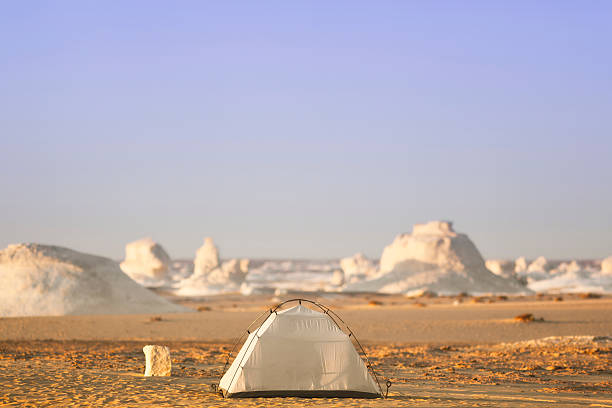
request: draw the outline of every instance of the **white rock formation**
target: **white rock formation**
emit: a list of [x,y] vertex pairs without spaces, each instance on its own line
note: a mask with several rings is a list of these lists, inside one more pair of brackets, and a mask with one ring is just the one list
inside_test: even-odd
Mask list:
[[601,273],[604,275],[612,275],[612,256],[611,256],[603,260],[602,259],[601,268]]
[[172,262],[171,272],[172,274],[171,278],[174,282],[185,278],[191,275],[194,270],[194,266],[193,262],[186,261],[182,260],[176,260]]
[[377,275],[365,281],[346,285],[344,291],[377,291],[387,293],[411,293],[418,290],[427,290],[442,294],[452,294],[467,292],[472,294],[483,293],[507,293],[530,292],[515,281],[502,278],[495,275],[488,270],[482,257],[467,235],[454,232],[451,222],[434,221],[426,224],[415,225],[412,234],[402,234],[396,237],[393,243],[384,249],[380,262],[380,270]]
[[597,270],[576,268],[571,266],[571,264],[565,264],[568,265],[552,275],[552,272],[547,278],[538,280],[532,280],[528,283],[528,287],[535,292],[558,293],[586,293],[590,292],[597,293],[612,293],[612,275],[606,275]]
[[281,296],[285,296],[288,294],[288,290],[285,288],[276,288],[274,291],[274,296],[277,297]]
[[206,237],[204,240],[204,245],[197,250],[196,255],[194,262],[194,273],[205,274],[211,271],[216,268],[220,265],[219,252],[212,238]]
[[542,256],[540,256],[530,263],[526,269],[516,272],[518,278],[528,283],[529,283],[550,278],[549,271],[551,268],[546,258]]
[[211,238],[205,238],[203,246],[197,250],[194,265],[194,273],[177,284],[174,294],[184,296],[195,296],[228,292],[234,292],[239,291],[248,273],[249,263],[249,259],[233,259],[220,263],[218,250]]
[[506,260],[490,259],[492,260],[487,260],[485,264],[488,270],[489,270],[496,275],[506,278],[514,278],[515,274],[514,269],[515,271],[515,265],[514,261]]
[[554,268],[547,270],[552,265],[542,258],[538,258],[524,273],[524,278],[527,283],[527,287],[533,291],[540,293],[612,293],[612,274],[608,275],[604,274],[603,272],[588,265],[581,266],[577,261],[565,262],[560,263]]
[[232,259],[222,263],[220,267],[215,268],[206,274],[206,280],[209,284],[216,285],[240,285],[244,280],[248,272],[248,260]]
[[437,293],[430,291],[426,289],[418,289],[416,290],[411,291],[404,293],[405,297],[414,299],[415,298],[423,298],[427,297],[430,298],[437,297]]
[[330,282],[332,286],[340,287],[340,286],[344,285],[345,281],[345,273],[341,270],[334,270],[332,274],[331,280]]
[[564,262],[560,264],[555,268],[551,269],[549,272],[550,275],[558,275],[568,273],[575,273],[581,270],[582,269],[579,264],[575,261],[571,261],[570,263]]
[[527,272],[531,273],[536,272],[546,272],[550,269],[546,258],[542,256],[540,256],[530,264],[529,265],[527,269]]
[[525,258],[526,257],[520,257],[515,260],[515,273],[520,274],[526,272],[527,268],[527,262]]
[[168,278],[171,265],[171,260],[169,256],[162,246],[154,241],[150,238],[144,238],[127,244],[125,250],[126,254],[125,259],[120,265],[122,270],[136,281],[140,281],[147,278],[151,279],[163,279]]
[[247,282],[243,282],[240,287],[239,290],[240,293],[245,296],[249,296],[255,293],[256,291],[256,289],[251,285]]
[[153,345],[146,345],[143,349],[146,361],[146,366],[144,376],[171,376],[171,357],[169,348],[165,346]]
[[3,290],[0,306],[0,316],[29,316],[52,315],[161,313],[189,311],[190,310],[170,302],[139,285],[122,272],[117,262],[106,258],[82,253],[65,248],[30,243],[11,245],[0,251],[0,286]]
[[249,270],[250,260],[245,258],[239,260],[239,268],[242,273],[246,276],[247,275]]
[[455,233],[450,222],[440,221],[435,221],[425,224],[418,224],[414,226],[412,234],[400,234],[393,243],[384,249],[380,262],[380,269],[382,273],[395,269],[398,264],[407,261],[415,261],[435,265],[449,270],[462,271],[469,269],[477,269],[484,266],[484,261],[476,248],[467,235]]
[[346,282],[351,282],[364,279],[373,276],[376,272],[376,268],[371,260],[365,257],[364,253],[358,253],[350,257],[344,258],[340,260],[340,266],[344,274],[344,278]]

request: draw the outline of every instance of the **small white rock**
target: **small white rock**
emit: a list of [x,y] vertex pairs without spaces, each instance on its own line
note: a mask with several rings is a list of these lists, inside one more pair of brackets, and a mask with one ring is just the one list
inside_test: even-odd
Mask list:
[[171,258],[160,244],[154,241],[150,238],[144,238],[127,244],[125,248],[126,255],[125,260],[121,262],[120,266],[124,273],[138,281],[142,278],[147,278],[162,279],[167,278],[171,269]]
[[171,376],[171,362],[170,351],[167,346],[151,345],[146,345],[143,349],[146,360],[146,367],[144,376]]

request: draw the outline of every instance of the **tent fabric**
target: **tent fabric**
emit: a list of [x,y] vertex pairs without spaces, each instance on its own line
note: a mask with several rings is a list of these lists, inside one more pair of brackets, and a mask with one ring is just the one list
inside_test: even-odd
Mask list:
[[239,353],[221,380],[219,386],[226,396],[285,396],[376,397],[380,396],[380,390],[349,338],[328,315],[299,305],[279,312],[271,313],[261,326],[249,335]]

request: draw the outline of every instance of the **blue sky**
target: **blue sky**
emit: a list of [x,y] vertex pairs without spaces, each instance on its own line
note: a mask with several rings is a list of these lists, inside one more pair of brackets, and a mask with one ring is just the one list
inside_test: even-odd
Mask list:
[[173,258],[191,257],[205,236],[213,236],[223,256],[333,258],[361,251],[376,258],[397,233],[408,232],[414,223],[437,219],[454,219],[456,230],[468,233],[486,257],[546,256],[552,258],[596,258],[612,254],[612,15],[612,4],[604,1],[412,2],[187,2],[25,2],[0,3],[0,246],[23,241],[50,243],[121,259],[125,243],[148,235],[161,242]]

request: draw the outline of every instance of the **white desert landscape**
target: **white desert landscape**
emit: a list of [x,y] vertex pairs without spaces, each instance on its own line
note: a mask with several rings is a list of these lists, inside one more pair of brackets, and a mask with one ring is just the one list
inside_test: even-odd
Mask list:
[[[5,293],[0,310],[0,333],[3,404],[143,406],[154,403],[165,407],[198,404],[213,406],[236,406],[208,389],[219,382],[225,360],[235,340],[262,311],[291,298],[311,299],[331,307],[357,335],[381,380],[392,384],[387,398],[369,402],[367,406],[441,406],[460,404],[491,406],[575,406],[587,392],[593,402],[603,407],[612,403],[609,392],[611,368],[612,322],[607,315],[612,305],[609,258],[600,262],[550,262],[542,257],[532,260],[485,260],[466,234],[455,232],[451,222],[435,221],[413,226],[412,233],[400,234],[384,250],[379,261],[368,259],[361,253],[335,261],[222,259],[212,238],[205,238],[192,261],[173,261],[161,245],[148,238],[126,244],[126,259],[117,261],[58,247],[36,244],[14,244],[0,251],[0,285],[13,289]],[[151,352],[151,343],[166,347],[171,376],[142,382],[144,356],[140,349]],[[346,406],[345,399],[301,400],[294,397],[266,401],[267,406],[307,405]],[[257,398],[240,401],[240,407],[263,403]],[[164,366],[158,372],[170,373]]]
[[118,1],[0,1],[0,407],[275,407],[508,407],[612,407],[612,1],[342,1]]
[[515,260],[484,260],[476,245],[466,234],[454,232],[453,223],[446,221],[432,221],[412,226],[412,233],[399,234],[391,244],[385,247],[379,259],[369,259],[362,253],[337,260],[253,259],[221,259],[219,251],[212,238],[208,237],[197,251],[193,261],[172,261],[161,245],[147,238],[126,245],[126,259],[120,262],[121,269],[135,281],[146,287],[167,292],[177,296],[192,297],[239,292],[246,296],[251,294],[301,292],[353,292],[400,294],[411,296],[426,292],[441,295],[457,295],[462,293],[472,295],[525,295],[539,293],[555,294],[570,293],[612,294],[611,257],[601,260],[581,260],[549,261],[542,256],[529,261],[522,257]]

